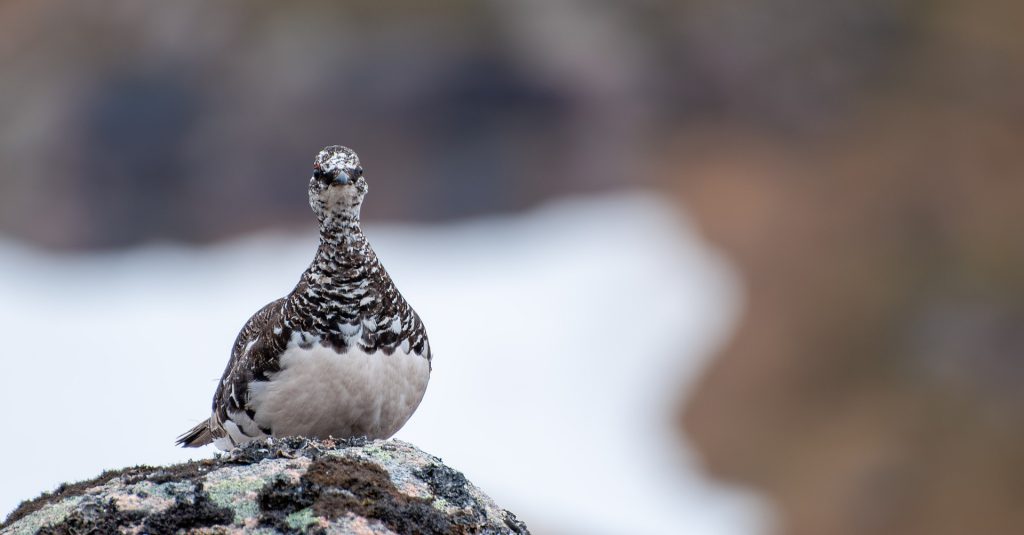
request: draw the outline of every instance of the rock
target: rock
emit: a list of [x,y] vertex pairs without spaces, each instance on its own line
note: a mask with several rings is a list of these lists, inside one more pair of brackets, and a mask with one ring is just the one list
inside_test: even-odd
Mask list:
[[22,503],[0,527],[0,535],[87,533],[296,533],[387,534],[527,534],[527,527],[511,513],[501,508],[462,475],[439,460],[402,441],[329,440],[315,441],[299,437],[250,444],[227,455],[165,467],[141,466],[106,472],[90,481],[62,485],[53,492]]

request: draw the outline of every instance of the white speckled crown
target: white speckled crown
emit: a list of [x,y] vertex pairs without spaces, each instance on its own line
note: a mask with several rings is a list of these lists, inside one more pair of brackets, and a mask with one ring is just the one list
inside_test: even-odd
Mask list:
[[353,150],[343,146],[337,145],[334,145],[323,148],[318,154],[315,159],[314,168],[320,172],[328,175],[335,176],[339,173],[343,172],[348,175],[352,175],[354,171],[360,167],[360,162],[358,156]]

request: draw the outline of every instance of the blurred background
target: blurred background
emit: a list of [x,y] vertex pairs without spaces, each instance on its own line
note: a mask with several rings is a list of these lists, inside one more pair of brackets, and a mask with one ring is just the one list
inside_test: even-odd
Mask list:
[[[502,310],[506,299],[537,292],[527,323],[563,322],[544,308],[576,314],[567,331],[543,328],[523,350],[557,361],[561,355],[542,351],[571,332],[583,340],[615,329],[632,346],[571,357],[601,369],[622,361],[678,378],[656,401],[667,416],[652,434],[611,426],[610,436],[645,444],[662,432],[682,460],[677,486],[695,488],[643,513],[584,506],[601,501],[577,495],[581,519],[538,504],[592,488],[589,479],[539,500],[544,473],[518,487],[487,476],[487,462],[413,427],[409,439],[452,462],[540,533],[626,533],[629,517],[690,512],[665,532],[826,534],[1024,533],[1024,150],[1024,4],[1007,1],[689,0],[464,2],[105,2],[0,0],[0,264],[1,337],[14,343],[1,356],[8,372],[3,414],[25,428],[7,430],[49,444],[79,440],[51,424],[103,418],[89,410],[90,395],[66,399],[39,370],[106,359],[106,349],[69,336],[75,320],[116,305],[123,312],[169,293],[196,297],[145,325],[178,325],[182,330],[141,339],[202,346],[196,399],[161,425],[161,444],[201,419],[237,327],[252,310],[289,289],[316,241],[304,187],[317,149],[338,142],[359,151],[371,186],[363,217],[381,236],[380,256],[452,355],[463,354],[457,321],[466,310],[436,304],[462,291],[492,296],[473,305]],[[0,513],[54,484],[132,462],[161,461],[180,453],[152,453],[32,478],[39,465],[3,464],[28,483],[3,502]],[[544,428],[544,435],[476,438],[564,450],[587,460],[591,444],[569,441],[573,428],[604,425],[588,401],[577,412],[595,419]],[[551,402],[522,415],[521,431],[581,399],[605,403],[621,395],[612,374],[597,392],[538,389]],[[444,421],[442,361],[439,356],[422,426]],[[98,431],[113,442],[133,441],[130,426]],[[25,408],[49,405],[27,395],[51,400],[45,418],[23,416]],[[481,323],[507,339],[534,335]],[[625,450],[607,453],[599,467],[630,456]],[[167,405],[163,399],[120,400],[123,404]],[[522,390],[494,408],[511,411]],[[647,487],[639,477],[627,495]]]

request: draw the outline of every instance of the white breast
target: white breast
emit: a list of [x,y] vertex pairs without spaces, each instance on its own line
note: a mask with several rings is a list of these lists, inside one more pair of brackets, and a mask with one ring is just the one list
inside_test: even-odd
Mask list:
[[281,356],[281,371],[272,375],[269,381],[251,383],[249,391],[249,408],[255,411],[255,423],[262,427],[271,429],[274,436],[349,437],[388,438],[400,429],[412,414],[422,399],[429,379],[429,361],[420,355],[398,351],[389,356],[379,351],[371,354],[354,348],[343,354],[317,343],[307,350],[292,344]]

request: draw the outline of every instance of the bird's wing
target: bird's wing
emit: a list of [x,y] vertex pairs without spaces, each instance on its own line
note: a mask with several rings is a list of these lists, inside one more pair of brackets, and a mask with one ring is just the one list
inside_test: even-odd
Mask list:
[[253,415],[247,406],[249,384],[255,380],[268,380],[268,374],[278,371],[279,357],[284,350],[288,335],[283,326],[283,311],[285,299],[281,298],[268,304],[258,311],[248,320],[239,333],[233,345],[231,357],[216,391],[213,402],[214,433],[218,436],[223,436],[222,425],[229,420],[228,413],[245,413],[251,421]]
[[[224,435],[223,423],[228,420],[227,416],[228,412],[237,413],[245,410],[245,404],[249,381],[256,376],[265,377],[266,373],[270,373],[280,351],[274,351],[277,345],[284,346],[268,339],[274,338],[274,323],[279,323],[284,300],[283,298],[268,304],[254,314],[246,323],[236,338],[232,350],[231,357],[219,383],[213,399],[212,416],[177,438],[177,444],[186,447],[197,447],[205,445]],[[268,338],[261,344],[261,338]]]

